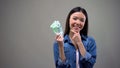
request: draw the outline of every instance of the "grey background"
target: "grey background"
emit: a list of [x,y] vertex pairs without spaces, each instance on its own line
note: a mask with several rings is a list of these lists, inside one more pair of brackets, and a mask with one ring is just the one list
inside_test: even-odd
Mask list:
[[80,6],[84,7],[87,10],[89,18],[89,35],[94,37],[96,41],[97,45],[97,62],[94,67],[95,68],[120,68],[120,57],[119,53],[120,45],[119,38],[120,32],[119,28],[120,24],[119,19],[120,21],[120,13],[119,15],[120,9],[120,0],[0,0],[0,68],[55,68],[54,64],[53,51],[53,43],[55,34],[52,31],[49,26],[55,20],[59,20],[64,28],[66,17],[68,13],[73,7]]

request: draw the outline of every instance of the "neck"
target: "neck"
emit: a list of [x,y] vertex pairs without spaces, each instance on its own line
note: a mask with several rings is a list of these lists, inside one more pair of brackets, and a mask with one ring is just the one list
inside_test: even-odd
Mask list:
[[74,34],[71,32],[69,34],[70,40],[72,38]]

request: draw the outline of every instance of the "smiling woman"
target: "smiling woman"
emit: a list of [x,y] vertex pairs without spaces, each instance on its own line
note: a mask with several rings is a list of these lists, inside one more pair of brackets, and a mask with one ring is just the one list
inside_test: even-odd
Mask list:
[[87,13],[85,9],[80,7],[76,7],[72,9],[68,15],[67,19],[66,20],[66,24],[65,28],[64,37],[63,37],[60,35],[56,35],[56,39],[54,43],[54,57],[56,68],[93,68],[94,65],[96,61],[96,44],[95,40],[91,37],[87,35],[88,31],[88,17]]
[[74,31],[79,32],[81,29],[82,31],[83,26],[84,28],[85,20],[85,15],[81,12],[76,12],[72,14],[70,18],[70,29]]

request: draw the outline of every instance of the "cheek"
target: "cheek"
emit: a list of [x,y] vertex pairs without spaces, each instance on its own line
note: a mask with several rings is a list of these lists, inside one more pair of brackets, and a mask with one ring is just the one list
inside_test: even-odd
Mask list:
[[70,19],[69,22],[71,25],[73,21]]
[[70,29],[71,27],[73,23],[73,22],[70,18],[69,23]]
[[85,26],[85,22],[84,21],[83,26]]
[[84,27],[85,24],[83,23],[80,24]]
[[70,29],[72,26],[70,21],[69,24]]
[[74,24],[73,22],[69,22],[70,29],[71,28],[75,25]]
[[84,22],[82,25],[81,23],[82,26],[82,30],[84,28],[85,24]]

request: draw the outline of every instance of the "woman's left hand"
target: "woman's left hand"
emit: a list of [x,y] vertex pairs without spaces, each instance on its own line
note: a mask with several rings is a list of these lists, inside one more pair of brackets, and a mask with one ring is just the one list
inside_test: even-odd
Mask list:
[[79,33],[80,32],[76,32],[72,30],[70,31],[73,32],[74,36],[73,34],[72,41],[74,41],[75,44],[77,44],[83,41],[81,41],[81,37]]

